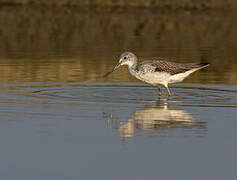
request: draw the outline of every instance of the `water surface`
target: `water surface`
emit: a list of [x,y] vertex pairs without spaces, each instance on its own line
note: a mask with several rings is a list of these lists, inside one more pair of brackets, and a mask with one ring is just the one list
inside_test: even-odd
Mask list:
[[[232,179],[237,176],[236,172],[237,160],[236,156],[237,146],[236,136],[237,94],[237,65],[236,12],[156,12],[139,10],[133,11],[93,12],[81,9],[55,8],[48,9],[23,7],[17,8],[1,7],[0,16],[0,55],[0,141],[1,145],[0,156],[0,175],[2,179],[99,179],[148,179]],[[126,68],[119,69],[104,80],[102,76],[116,64],[119,56],[124,50],[130,50],[137,54],[141,60],[150,59],[165,59],[180,62],[209,62],[211,66],[195,73],[182,83],[171,85],[172,97],[168,99],[163,88],[163,95],[159,98],[157,89],[140,82],[129,75]]]

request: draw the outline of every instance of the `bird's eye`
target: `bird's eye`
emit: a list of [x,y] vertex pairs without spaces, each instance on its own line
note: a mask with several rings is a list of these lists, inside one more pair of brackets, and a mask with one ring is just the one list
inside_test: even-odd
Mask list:
[[124,58],[125,59],[127,59],[126,55]]

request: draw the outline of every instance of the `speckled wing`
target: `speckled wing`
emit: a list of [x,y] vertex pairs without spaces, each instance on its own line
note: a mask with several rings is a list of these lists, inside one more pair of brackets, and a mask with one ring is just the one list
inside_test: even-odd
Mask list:
[[154,61],[145,61],[141,62],[139,66],[143,71],[158,72],[166,72],[172,75],[179,74],[179,73],[183,73],[192,69],[204,67],[208,65],[208,63],[178,63],[166,61],[162,61],[158,60],[157,61],[153,60]]

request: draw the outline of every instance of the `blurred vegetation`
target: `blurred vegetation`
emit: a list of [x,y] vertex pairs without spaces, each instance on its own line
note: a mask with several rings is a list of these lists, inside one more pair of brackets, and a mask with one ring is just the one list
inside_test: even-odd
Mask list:
[[[1,72],[0,81],[99,81],[103,81],[102,75],[107,71],[115,64],[120,53],[126,50],[130,50],[144,59],[154,58],[158,58],[181,62],[208,61],[212,66],[194,74],[190,81],[200,83],[208,83],[217,82],[222,83],[237,84],[237,73],[236,68],[237,60],[237,12],[233,12],[173,11],[161,11],[137,10],[129,11],[125,10],[105,11],[93,11],[74,8],[59,7],[55,8],[40,8],[28,6],[21,7],[0,7],[0,70]],[[112,75],[109,81],[135,81],[123,68]]]
[[72,6],[93,7],[103,7],[101,8],[110,7],[108,8],[115,7],[143,7],[164,8],[181,9],[190,8],[195,9],[212,8],[225,9],[236,8],[237,6],[237,1],[235,0],[174,0],[121,0],[1,0],[0,4],[11,5],[37,5],[58,6]]

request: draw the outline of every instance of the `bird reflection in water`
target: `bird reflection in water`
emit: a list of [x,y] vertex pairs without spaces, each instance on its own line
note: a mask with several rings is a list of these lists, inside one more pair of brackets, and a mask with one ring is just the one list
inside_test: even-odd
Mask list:
[[159,100],[156,105],[157,106],[147,107],[143,108],[136,111],[128,118],[127,122],[118,122],[118,120],[115,120],[109,119],[110,126],[111,124],[114,128],[118,129],[119,136],[124,140],[126,140],[132,138],[135,134],[136,130],[138,130],[148,132],[161,132],[165,130],[171,130],[179,128],[182,129],[205,129],[205,124],[202,122],[195,121],[191,114],[183,110],[171,108],[169,108],[167,103],[161,104]]

